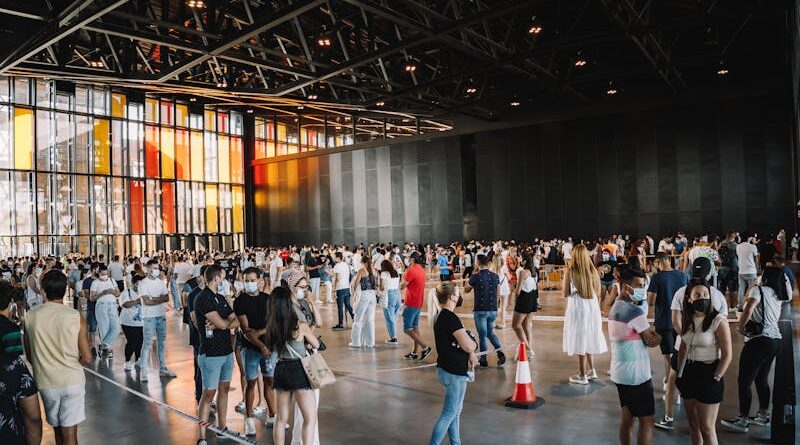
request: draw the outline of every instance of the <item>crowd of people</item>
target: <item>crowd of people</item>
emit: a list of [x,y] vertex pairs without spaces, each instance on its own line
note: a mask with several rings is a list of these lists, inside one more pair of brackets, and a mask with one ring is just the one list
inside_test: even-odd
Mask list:
[[[124,370],[145,382],[157,375],[148,368],[151,361],[158,364],[158,378],[171,379],[177,376],[166,364],[167,314],[174,313],[187,323],[193,356],[197,416],[206,423],[214,416],[217,428],[227,430],[228,395],[235,367],[239,370],[244,399],[234,409],[244,415],[244,435],[255,435],[257,415],[263,413],[275,442],[283,444],[293,412],[292,443],[319,444],[317,413],[321,392],[313,387],[300,360],[325,349],[322,331],[340,332],[350,325],[349,348],[373,348],[376,343],[376,312],[384,314],[387,345],[399,345],[400,328],[412,346],[404,358],[424,363],[436,349],[437,377],[445,392],[442,412],[434,426],[430,444],[439,444],[447,434],[452,444],[460,443],[459,420],[468,383],[477,368],[489,367],[489,343],[495,351],[497,367],[507,360],[496,329],[505,329],[508,311],[514,336],[534,355],[533,315],[542,308],[539,280],[561,276],[560,296],[566,300],[562,344],[564,354],[577,357],[577,373],[568,378],[569,384],[586,385],[599,378],[593,357],[611,350],[610,378],[617,386],[621,408],[620,443],[632,444],[637,421],[636,443],[650,444],[654,428],[673,429],[673,405],[683,401],[693,444],[716,444],[717,413],[732,356],[732,335],[746,336],[738,368],[739,410],[720,422],[731,430],[745,432],[753,425],[769,425],[769,372],[781,338],[778,321],[789,316],[797,265],[798,234],[788,240],[783,230],[765,240],[732,229],[725,237],[699,236],[690,241],[681,233],[662,237],[658,243],[648,234],[638,240],[619,235],[593,240],[556,239],[531,241],[457,242],[445,245],[396,244],[296,246],[280,248],[249,248],[239,252],[162,252],[124,258],[73,254],[62,257],[33,257],[0,259],[0,438],[3,443],[39,444],[42,434],[39,399],[59,444],[77,444],[77,427],[84,419],[85,380],[83,365],[114,358],[121,332],[124,338]],[[664,415],[656,420],[649,346],[659,348],[664,362]],[[472,294],[475,335],[456,316],[465,294]],[[419,328],[428,284],[436,284],[425,306],[435,337],[430,345]],[[337,324],[325,328],[320,311],[323,304],[336,304]],[[760,404],[754,416],[751,410],[753,382]],[[206,444],[206,427],[200,426],[198,445]],[[738,319],[738,334],[728,325],[731,317]],[[603,328],[603,316],[608,319],[607,336]],[[149,356],[155,342],[156,357]]]

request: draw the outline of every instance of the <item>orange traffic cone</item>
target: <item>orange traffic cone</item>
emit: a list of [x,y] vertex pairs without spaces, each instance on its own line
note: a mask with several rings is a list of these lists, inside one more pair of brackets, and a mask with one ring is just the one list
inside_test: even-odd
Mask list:
[[506,400],[505,407],[528,409],[533,409],[538,407],[546,401],[540,397],[536,397],[533,388],[525,343],[520,343],[519,348],[518,359],[515,382],[515,388],[512,397]]

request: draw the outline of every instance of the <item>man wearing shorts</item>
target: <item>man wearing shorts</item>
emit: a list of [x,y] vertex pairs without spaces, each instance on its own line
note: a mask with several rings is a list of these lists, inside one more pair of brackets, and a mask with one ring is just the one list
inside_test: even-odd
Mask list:
[[[243,272],[244,285],[243,293],[234,302],[234,311],[237,316],[243,335],[241,351],[247,385],[245,393],[245,435],[252,435],[256,434],[253,406],[259,373],[263,374],[262,367],[267,369],[266,360],[271,360],[272,354],[262,340],[262,336],[266,334],[266,324],[268,295],[259,291],[260,270],[254,267],[250,267]],[[268,412],[268,419],[275,415],[275,405],[271,397],[272,390],[271,377],[264,376],[264,395],[267,402]]]
[[[209,417],[212,399],[217,395],[217,422],[220,429],[226,429],[227,405],[234,360],[233,349],[229,332],[239,326],[236,315],[222,295],[218,294],[221,284],[225,279],[225,270],[220,266],[215,264],[207,267],[205,274],[206,288],[201,291],[194,303],[194,313],[200,340],[198,359],[201,375],[203,389],[199,409],[199,418],[206,423]],[[206,428],[201,425],[198,445],[208,445],[205,438]]]
[[646,297],[645,280],[646,274],[639,269],[625,268],[620,271],[620,297],[614,303],[609,311],[608,320],[609,337],[611,342],[611,379],[617,386],[622,415],[619,433],[620,443],[631,445],[634,428],[634,418],[639,419],[639,425],[636,444],[642,445],[651,443],[654,421],[655,407],[651,377],[650,361],[646,345],[642,341],[642,337],[652,337],[657,335],[647,320],[647,315],[640,306]]
[[[412,352],[405,355],[405,359],[424,361],[430,354],[432,350],[422,339],[419,330],[419,318],[424,299],[424,294],[426,278],[426,274],[421,265],[421,255],[417,252],[413,252],[409,259],[409,266],[404,275],[400,285],[400,289],[405,291],[403,318],[404,327],[404,331],[414,342]],[[421,350],[421,355],[417,354],[417,350]]]
[[43,402],[46,420],[53,427],[57,443],[67,445],[77,444],[77,425],[85,419],[85,378],[83,366],[91,363],[93,359],[89,345],[87,323],[77,310],[63,304],[63,300],[68,284],[67,276],[57,270],[50,270],[42,276],[41,286],[45,294],[45,303],[29,311],[25,318],[24,341],[27,356],[33,367],[34,378]]

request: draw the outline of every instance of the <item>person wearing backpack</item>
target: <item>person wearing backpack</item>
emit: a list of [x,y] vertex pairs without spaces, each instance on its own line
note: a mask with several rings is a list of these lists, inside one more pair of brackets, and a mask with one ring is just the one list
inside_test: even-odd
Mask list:
[[738,280],[739,270],[736,239],[738,234],[734,229],[728,232],[727,236],[721,243],[718,250],[721,265],[718,274],[718,287],[725,295],[729,308],[734,308],[738,306]]
[[[770,400],[770,386],[768,381],[770,369],[778,351],[782,337],[778,325],[782,303],[787,298],[784,271],[778,267],[768,266],[764,270],[760,285],[752,286],[745,301],[745,307],[739,325],[740,332],[745,336],[745,344],[740,355],[738,379],[739,409],[739,416],[720,421],[723,425],[735,431],[746,433],[750,425],[769,426],[770,422],[769,406]],[[755,382],[759,403],[759,409],[756,416],[750,418],[750,410],[752,399],[751,385]]]

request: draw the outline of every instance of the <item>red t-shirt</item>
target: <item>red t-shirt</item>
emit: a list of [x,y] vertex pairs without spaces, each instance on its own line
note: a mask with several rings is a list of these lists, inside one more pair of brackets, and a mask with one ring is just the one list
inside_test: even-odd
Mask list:
[[425,284],[426,280],[426,274],[423,268],[419,264],[415,264],[407,269],[402,279],[408,283],[405,292],[405,306],[417,308],[422,308],[423,304]]

